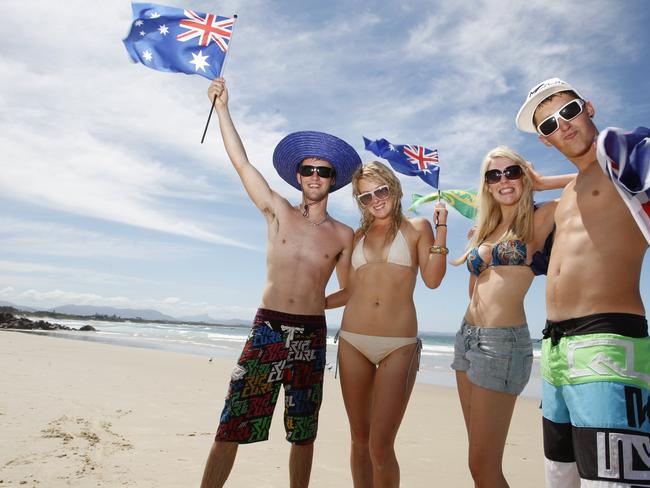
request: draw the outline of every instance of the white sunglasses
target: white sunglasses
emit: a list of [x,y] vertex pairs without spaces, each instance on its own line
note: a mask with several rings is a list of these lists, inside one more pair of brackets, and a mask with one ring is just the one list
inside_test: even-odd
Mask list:
[[546,137],[554,133],[559,127],[559,118],[561,118],[567,122],[573,120],[582,113],[586,102],[581,99],[574,99],[564,105],[558,110],[546,118],[536,126],[539,134]]
[[373,200],[373,196],[378,200],[383,200],[387,199],[390,195],[390,190],[388,185],[382,185],[371,191],[362,193],[357,196],[357,199],[361,205],[366,206],[370,204]]

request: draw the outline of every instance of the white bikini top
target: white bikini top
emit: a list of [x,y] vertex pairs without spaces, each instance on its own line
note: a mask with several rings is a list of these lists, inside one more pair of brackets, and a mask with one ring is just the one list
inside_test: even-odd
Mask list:
[[[401,230],[398,231],[390,246],[386,262],[403,266],[411,267],[411,256],[407,242]],[[364,250],[365,235],[356,244],[351,257],[351,264],[355,270],[368,263]]]

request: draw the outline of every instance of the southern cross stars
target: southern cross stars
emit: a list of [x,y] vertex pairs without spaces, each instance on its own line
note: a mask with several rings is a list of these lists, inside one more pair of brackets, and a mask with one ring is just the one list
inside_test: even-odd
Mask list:
[[193,60],[188,62],[194,65],[195,67],[195,71],[198,71],[200,68],[204,73],[205,71],[205,67],[210,65],[206,61],[209,57],[209,55],[203,56],[202,54],[202,50],[197,54],[191,53],[193,57]]
[[162,25],[160,25],[158,29],[159,33],[163,35],[167,35],[169,32],[169,31],[168,27],[164,24]]
[[149,50],[144,50],[146,51],[142,52],[142,57],[148,62],[152,61],[153,55],[152,57],[152,52]]

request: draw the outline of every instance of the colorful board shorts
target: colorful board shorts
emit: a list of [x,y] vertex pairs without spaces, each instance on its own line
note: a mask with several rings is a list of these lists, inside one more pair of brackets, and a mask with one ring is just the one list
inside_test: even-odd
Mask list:
[[527,325],[515,327],[485,327],[469,325],[464,319],[460,329],[455,336],[454,359],[451,366],[454,370],[466,373],[468,379],[474,384],[487,389],[517,395],[522,392],[529,379],[533,360],[532,342]]
[[619,313],[603,313],[559,322],[547,321],[542,344],[542,400],[546,482],[547,487],[567,488],[572,487],[650,487],[650,341],[645,318],[638,315]]
[[296,315],[263,309],[258,309],[252,328],[239,360],[232,373],[230,384],[215,441],[249,443],[267,440],[274,410],[281,386],[284,385],[285,398],[284,421],[287,441],[304,445],[311,442],[317,437],[318,416],[321,403],[326,352],[326,324],[324,315]]

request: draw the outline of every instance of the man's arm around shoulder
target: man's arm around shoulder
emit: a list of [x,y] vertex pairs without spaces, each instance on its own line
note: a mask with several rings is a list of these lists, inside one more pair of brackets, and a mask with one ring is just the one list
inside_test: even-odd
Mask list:
[[337,278],[340,288],[344,288],[348,285],[348,281],[351,265],[351,256],[353,248],[353,242],[354,232],[350,227],[336,220],[332,219],[336,229],[337,233],[342,244],[342,248],[338,256],[337,255],[336,271]]

